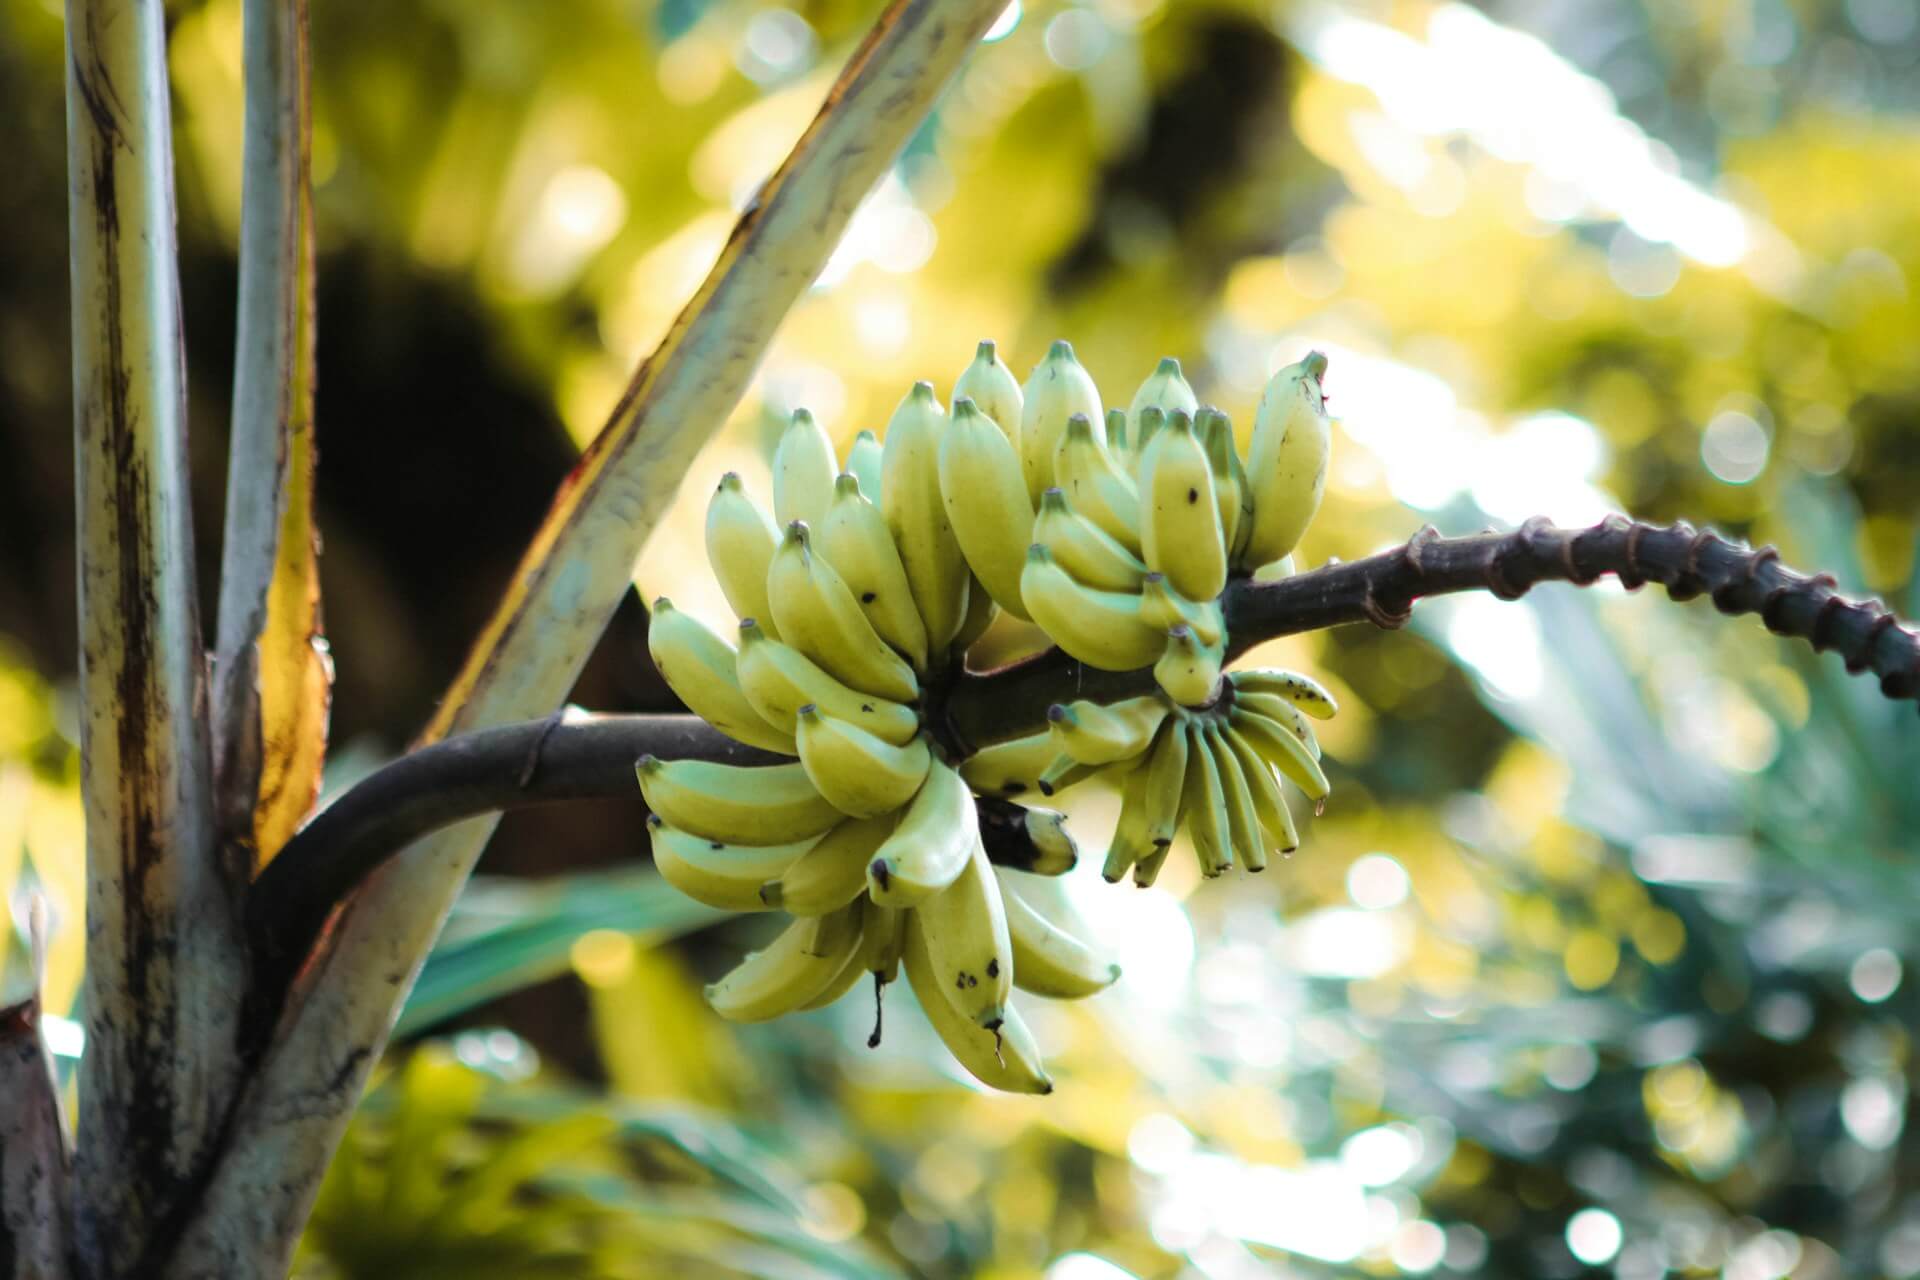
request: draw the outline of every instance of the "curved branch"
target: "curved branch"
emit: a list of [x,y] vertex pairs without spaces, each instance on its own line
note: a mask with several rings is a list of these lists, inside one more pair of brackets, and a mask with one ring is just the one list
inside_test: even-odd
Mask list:
[[[378,866],[421,837],[466,818],[561,801],[589,799],[640,799],[633,763],[644,755],[748,765],[784,762],[787,758],[733,741],[693,714],[588,715],[572,713],[458,735],[407,754],[372,773],[319,813],[291,839],[255,881],[248,902],[248,928],[254,951],[256,1000],[279,1001],[336,907]],[[990,856],[1000,864],[1029,869],[1040,856],[1024,826],[1025,809],[993,796],[977,801]]]
[[[1685,525],[1655,526],[1617,517],[1574,531],[1532,519],[1513,532],[1445,538],[1425,527],[1405,545],[1356,562],[1331,564],[1276,582],[1238,581],[1224,599],[1234,657],[1264,640],[1356,621],[1391,629],[1404,625],[1419,597],[1478,590],[1514,600],[1543,580],[1586,585],[1610,573],[1631,589],[1656,581],[1677,601],[1708,594],[1723,613],[1757,613],[1771,630],[1841,653],[1851,671],[1875,671],[1888,698],[1920,697],[1920,637],[1876,600],[1853,601],[1837,594],[1830,575],[1804,576],[1781,565],[1773,547],[1751,548]],[[315,818],[290,841],[253,886],[249,915],[263,998],[276,1002],[335,905],[393,854],[428,832],[479,814],[562,800],[635,796],[633,762],[643,754],[749,764],[780,758],[736,743],[693,716],[575,716],[520,723],[452,737],[403,757],[367,778]],[[1152,688],[1152,671],[1102,672],[1051,650],[993,673],[963,676],[929,712],[956,749],[1031,733],[1044,725],[1047,706],[1066,697],[1117,698]],[[996,800],[982,818],[1000,841],[1025,839],[1013,829],[1018,809]]]
[[[1483,590],[1513,601],[1541,582],[1558,581],[1584,586],[1610,574],[1631,590],[1650,582],[1660,584],[1679,602],[1707,595],[1723,614],[1757,614],[1773,633],[1808,640],[1817,651],[1838,651],[1852,674],[1872,670],[1888,699],[1920,698],[1920,636],[1876,599],[1852,599],[1839,594],[1831,574],[1803,575],[1781,564],[1773,546],[1754,548],[1680,522],[1662,527],[1613,515],[1590,527],[1570,530],[1535,517],[1511,532],[1447,538],[1425,526],[1403,546],[1349,563],[1336,562],[1271,583],[1240,579],[1229,585],[1223,603],[1229,634],[1229,660],[1267,640],[1359,621],[1394,630],[1408,622],[1414,602],[1428,596]],[[1038,727],[1046,705],[1064,693],[1110,700],[1151,689],[1152,671],[1106,672],[1088,667],[1053,649],[1013,665],[959,681],[946,707],[946,720],[958,741],[976,745],[1017,737]]]

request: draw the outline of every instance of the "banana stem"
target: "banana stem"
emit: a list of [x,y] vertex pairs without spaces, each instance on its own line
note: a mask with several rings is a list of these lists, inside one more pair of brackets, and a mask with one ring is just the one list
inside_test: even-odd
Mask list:
[[[1754,548],[1682,522],[1659,526],[1611,515],[1594,526],[1571,530],[1534,517],[1513,531],[1444,538],[1429,525],[1402,546],[1354,562],[1336,562],[1277,581],[1235,580],[1223,596],[1230,659],[1267,640],[1354,622],[1395,630],[1408,622],[1414,602],[1425,597],[1484,589],[1505,600],[1517,599],[1540,582],[1557,581],[1584,586],[1610,574],[1630,590],[1658,582],[1678,602],[1706,595],[1728,615],[1757,614],[1771,631],[1840,653],[1850,673],[1873,671],[1888,699],[1920,699],[1920,635],[1877,600],[1842,597],[1831,574],[1804,575],[1784,566],[1772,546]],[[1065,690],[1106,702],[1152,689],[1152,671],[1096,672],[1054,649],[996,671],[964,678],[951,694],[946,720],[962,743],[981,744],[1019,736],[1041,727],[1046,706]]]

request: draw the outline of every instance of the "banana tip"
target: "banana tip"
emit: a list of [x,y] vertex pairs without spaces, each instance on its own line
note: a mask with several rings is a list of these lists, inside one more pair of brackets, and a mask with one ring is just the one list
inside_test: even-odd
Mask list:
[[876,858],[869,864],[868,871],[870,876],[883,892],[890,887],[891,869],[886,859],[882,858]]
[[1317,350],[1309,352],[1302,362],[1307,372],[1317,380],[1324,378],[1328,363],[1327,355]]

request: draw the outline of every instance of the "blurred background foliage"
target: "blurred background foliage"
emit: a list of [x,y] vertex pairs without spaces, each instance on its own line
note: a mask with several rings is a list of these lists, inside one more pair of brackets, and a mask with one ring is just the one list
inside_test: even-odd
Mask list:
[[[1823,1278],[1920,1275],[1920,1140],[1905,1126],[1913,1069],[1917,724],[1833,664],[1710,612],[1606,588],[1434,602],[1402,636],[1349,627],[1257,654],[1326,678],[1344,704],[1323,735],[1337,790],[1299,855],[1270,875],[1199,884],[1181,856],[1152,891],[1104,887],[1085,865],[1058,892],[1127,968],[1111,993],[1032,1014],[1061,1088],[1038,1102],[970,1090],[902,999],[872,1052],[865,999],[763,1028],[720,1023],[698,991],[760,932],[662,891],[630,804],[582,805],[510,818],[421,979],[394,1053],[329,1177],[298,1265],[309,1276],[626,1275],[1143,1277],[1376,1276]],[[709,478],[735,467],[763,492],[773,428],[803,403],[844,443],[924,376],[944,391],[985,335],[1022,371],[1065,335],[1115,401],[1166,352],[1246,430],[1264,376],[1313,344],[1331,352],[1336,468],[1301,562],[1364,555],[1430,521],[1446,531],[1615,510],[1715,523],[1912,612],[1920,486],[1920,11],[1907,0],[1556,0],[1552,3],[1018,0],[865,211],[637,567],[639,588],[721,621],[697,534]],[[331,790],[398,750],[430,708],[575,454],[714,258],[737,211],[801,129],[874,8],[831,0],[393,0],[314,7],[315,155],[321,261],[320,495],[328,626],[339,668]],[[16,927],[0,956],[0,995],[26,989],[26,897],[50,903],[49,1006],[72,1014],[84,938],[75,731],[60,4],[0,0],[0,783],[0,884]],[[200,549],[210,601],[231,362],[240,106],[238,0],[169,3]],[[597,709],[663,709],[637,596],[625,606],[574,696]],[[1101,793],[1068,797],[1084,844],[1100,846],[1117,805]],[[64,1061],[83,1050],[76,1022],[54,1021]]]

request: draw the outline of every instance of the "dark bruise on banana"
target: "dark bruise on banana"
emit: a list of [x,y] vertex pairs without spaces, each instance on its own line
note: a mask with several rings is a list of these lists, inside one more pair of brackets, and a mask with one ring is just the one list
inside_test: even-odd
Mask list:
[[[710,496],[705,533],[709,561],[740,626],[733,644],[663,598],[656,602],[648,644],[663,678],[688,707],[735,740],[792,758],[761,768],[647,758],[638,770],[659,872],[684,894],[728,911],[784,910],[786,929],[707,989],[711,1005],[726,1018],[751,1022],[832,1003],[872,975],[878,1045],[880,994],[904,970],[928,1020],[963,1067],[997,1089],[1043,1094],[1053,1087],[1011,992],[1076,999],[1110,987],[1120,968],[1049,916],[1035,876],[1062,875],[1079,857],[1061,814],[1009,799],[1105,777],[1119,786],[1122,808],[1101,871],[1150,886],[1184,830],[1209,877],[1238,865],[1256,872],[1300,843],[1283,781],[1318,806],[1329,790],[1311,721],[1334,715],[1334,699],[1309,677],[1278,670],[1223,671],[1226,637],[1219,597],[1232,576],[1280,577],[1322,498],[1330,441],[1318,352],[1280,371],[1265,387],[1243,457],[1228,416],[1198,402],[1176,359],[1162,360],[1123,408],[1109,409],[1067,342],[1055,342],[1023,385],[985,341],[942,405],[931,382],[915,383],[880,434],[861,431],[843,459],[810,413],[796,410],[773,455],[770,513],[728,472]],[[1000,612],[1035,624],[1072,659],[1108,672],[1153,669],[1155,691],[1113,702],[1085,699],[1050,706],[1046,730],[959,755],[930,728],[924,709]]]

